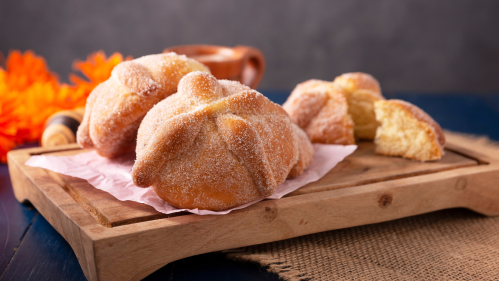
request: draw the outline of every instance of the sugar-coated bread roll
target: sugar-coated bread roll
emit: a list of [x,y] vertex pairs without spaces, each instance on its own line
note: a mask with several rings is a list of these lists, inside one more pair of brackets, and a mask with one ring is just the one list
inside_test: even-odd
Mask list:
[[312,159],[313,150],[309,141],[303,135],[299,128],[293,127],[287,114],[282,108],[259,93],[235,81],[219,80],[206,72],[194,72],[185,76],[180,82],[177,93],[161,101],[148,112],[139,128],[136,151],[137,157],[132,173],[132,179],[138,187],[152,187],[158,196],[173,206],[180,208],[215,210],[223,210],[267,197],[274,193],[277,186],[288,177],[299,175]]
[[345,73],[335,78],[334,83],[343,89],[348,102],[348,112],[351,116],[355,125],[354,130],[355,137],[361,139],[367,139],[372,140],[375,136],[377,127],[380,125],[376,120],[374,112],[374,102],[381,100],[385,100],[381,93],[381,90],[378,82],[375,78],[368,74],[359,72],[353,73]]
[[338,144],[346,145],[355,143],[352,119],[348,113],[348,105],[343,90],[331,82],[312,79],[304,82],[297,85],[283,106],[289,115],[292,121],[304,130],[310,140],[315,143]]
[[84,148],[94,148],[101,156],[113,157],[133,149],[136,143],[137,131],[142,120],[148,111],[157,103],[177,91],[177,86],[181,78],[188,73],[194,71],[202,71],[209,72],[208,68],[202,64],[192,59],[172,53],[150,55],[118,64],[113,70],[110,78],[96,87],[88,97],[83,120],[77,131],[77,142]]
[[400,156],[421,161],[439,160],[444,153],[443,148],[445,144],[445,136],[440,126],[425,112],[413,104],[399,100],[383,100],[375,102],[375,112],[377,120],[382,124],[377,130],[376,137],[374,141],[376,145],[376,153],[393,156]]

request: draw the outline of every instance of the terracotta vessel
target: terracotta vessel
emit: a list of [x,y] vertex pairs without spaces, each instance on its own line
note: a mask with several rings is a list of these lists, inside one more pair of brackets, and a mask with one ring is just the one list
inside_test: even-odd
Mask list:
[[175,52],[197,60],[209,67],[213,75],[218,79],[225,79],[238,81],[254,89],[259,85],[265,69],[265,60],[261,51],[255,48],[247,46],[242,46],[230,47],[211,45],[183,45],[167,48],[163,52]]

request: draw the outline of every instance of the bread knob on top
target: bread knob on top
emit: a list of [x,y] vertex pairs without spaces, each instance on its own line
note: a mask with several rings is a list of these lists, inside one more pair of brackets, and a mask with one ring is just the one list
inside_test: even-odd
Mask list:
[[254,90],[234,81],[220,80],[205,72],[192,72],[181,79],[177,93],[161,101],[148,112],[139,128],[136,151],[137,157],[132,173],[132,179],[138,187],[152,187],[156,194],[171,205],[180,208],[219,210],[227,209],[269,196],[275,192],[276,187],[289,176],[297,176],[310,164],[313,153],[312,145],[298,127],[292,125],[288,116],[282,108]]
[[84,148],[94,149],[102,156],[113,157],[133,149],[136,143],[137,131],[142,120],[146,114],[155,104],[176,92],[178,83],[183,76],[192,71],[200,71],[209,72],[208,68],[202,64],[192,59],[172,53],[150,55],[118,64],[113,70],[110,78],[96,87],[88,97],[83,120],[77,131],[77,142]]

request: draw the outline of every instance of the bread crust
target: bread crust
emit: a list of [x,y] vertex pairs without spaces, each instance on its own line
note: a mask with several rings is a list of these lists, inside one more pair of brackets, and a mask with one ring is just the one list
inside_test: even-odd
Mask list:
[[366,73],[358,72],[353,72],[351,73],[345,73],[335,78],[334,83],[339,86],[345,90],[350,92],[354,92],[357,90],[362,89],[371,91],[380,97],[383,97],[381,93],[381,89],[378,81],[371,75]]
[[310,140],[315,143],[338,144],[346,145],[355,143],[353,129],[354,124],[348,112],[348,106],[347,101],[342,90],[333,83],[320,80],[312,79],[299,84],[295,88],[288,99],[283,105],[283,107],[289,115],[293,123],[304,130]]
[[[313,152],[309,141],[300,137],[286,113],[280,106],[272,102],[256,91],[233,81],[217,80],[212,75],[202,72],[188,73],[180,82],[178,92],[155,105],[147,114],[139,128],[136,151],[137,158],[132,171],[132,179],[137,186],[144,187],[152,186],[157,195],[173,206],[180,208],[216,210],[227,209],[270,196],[287,177],[299,175],[310,163]],[[300,156],[300,151],[307,152]]]
[[177,86],[181,78],[186,74],[193,71],[202,71],[209,72],[208,68],[195,60],[172,53],[151,55],[120,63],[113,70],[110,78],[96,87],[91,93],[87,101],[84,118],[77,132],[77,141],[83,148],[94,149],[102,156],[113,157],[134,149],[136,141],[137,131],[141,121],[148,111],[157,103],[177,91]]

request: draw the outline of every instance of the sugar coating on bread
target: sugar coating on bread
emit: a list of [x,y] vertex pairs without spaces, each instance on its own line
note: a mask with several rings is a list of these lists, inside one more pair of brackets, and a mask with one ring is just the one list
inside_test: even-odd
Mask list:
[[299,84],[295,87],[287,101],[283,104],[283,108],[287,111],[292,121],[304,130],[310,140],[315,143],[338,144],[346,145],[355,143],[353,131],[354,124],[348,112],[348,105],[344,94],[341,89],[331,82],[312,79]]
[[312,161],[314,153],[314,149],[308,137],[304,131],[296,125],[297,124],[292,123],[293,129],[298,138],[299,144],[299,156],[298,160],[289,173],[288,177],[292,178],[301,175],[305,169],[309,166]]
[[157,195],[173,206],[180,208],[219,210],[230,208],[269,196],[275,192],[275,188],[289,176],[298,176],[301,172],[290,175],[290,171],[297,165],[302,165],[301,170],[309,164],[310,155],[305,155],[300,163],[300,150],[310,152],[307,147],[301,148],[303,141],[297,134],[284,110],[278,105],[273,103],[256,91],[233,81],[217,80],[212,75],[202,72],[194,72],[185,76],[179,83],[178,92],[155,105],[147,114],[139,128],[136,148],[137,158],[132,171],[132,179],[137,186],[144,187],[152,186]]
[[382,96],[380,87],[378,82],[375,78],[368,74],[359,72],[353,73],[345,73],[335,78],[334,83],[343,89],[348,103],[348,112],[351,116],[355,125],[354,128],[354,134],[356,138],[373,140],[375,136],[377,127],[380,125],[376,120],[374,112],[374,102],[386,99]]
[[345,73],[335,78],[333,82],[345,90],[349,92],[354,92],[360,89],[368,90],[382,97],[381,93],[381,89],[378,81],[371,75],[366,73],[358,72],[354,72],[350,73]]
[[375,153],[393,156],[400,156],[421,161],[439,160],[444,154],[443,148],[445,144],[445,137],[441,128],[428,114],[413,104],[399,100],[388,100],[386,101],[376,101],[375,106],[376,119],[382,124],[377,130],[375,141],[376,147]]
[[96,87],[92,92],[87,100],[84,117],[77,133],[77,141],[84,148],[94,148],[101,156],[113,157],[135,148],[137,131],[142,119],[155,104],[177,91],[177,86],[181,78],[186,74],[193,71],[202,71],[209,72],[208,68],[195,60],[173,53],[151,55],[120,63],[113,70],[110,78]]

